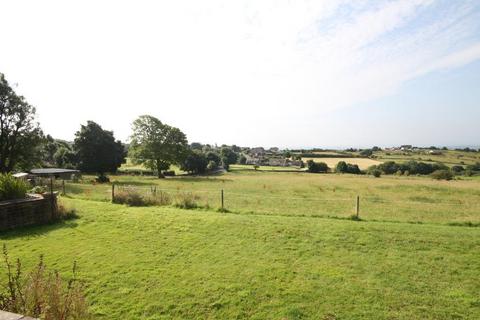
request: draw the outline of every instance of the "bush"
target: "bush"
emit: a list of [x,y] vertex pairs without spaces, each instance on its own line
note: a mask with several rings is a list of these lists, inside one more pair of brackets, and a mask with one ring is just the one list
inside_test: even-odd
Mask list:
[[451,170],[456,174],[460,174],[465,171],[464,167],[459,165],[456,165],[452,166]]
[[308,160],[307,163],[307,171],[313,173],[325,173],[329,171],[329,168],[327,164],[323,162],[315,162],[312,160]]
[[35,194],[42,194],[47,192],[47,188],[44,186],[36,186],[29,191],[29,192]]
[[57,272],[52,272],[48,271],[41,255],[37,265],[30,273],[24,273],[20,259],[14,266],[10,261],[5,244],[3,250],[4,261],[7,272],[5,279],[6,283],[3,287],[8,288],[8,290],[0,291],[0,309],[15,313],[19,313],[27,316],[49,320],[74,320],[89,319],[89,316],[83,287],[76,278],[76,262],[73,266],[73,277],[67,281],[64,281]]
[[137,192],[133,190],[122,190],[115,193],[114,200],[113,202],[119,204],[125,204],[129,206],[145,206],[146,204],[142,196]]
[[212,160],[211,159],[208,163],[207,168],[207,170],[211,171],[217,168],[218,166],[216,162]]
[[359,165],[347,163],[344,161],[340,161],[339,163],[338,161],[335,171],[338,173],[343,173],[360,174],[361,172],[361,171],[358,166]]
[[453,175],[451,171],[449,170],[435,170],[431,175],[432,178],[438,180],[451,180],[453,179]]
[[175,203],[174,205],[179,208],[186,209],[193,209],[198,207],[197,201],[198,201],[200,197],[199,196],[192,193],[180,193],[176,195],[175,199]]
[[58,219],[63,220],[69,220],[78,218],[78,216],[75,208],[71,208],[60,202],[60,203],[57,204],[57,215]]
[[379,178],[381,176],[382,172],[380,170],[376,169],[373,169],[375,170],[371,170],[373,171],[371,172],[374,177]]
[[161,191],[157,192],[152,191],[152,195],[142,195],[138,192],[132,189],[119,190],[119,191],[115,193],[114,201],[112,202],[119,204],[125,204],[129,206],[136,206],[167,205],[171,204],[171,197],[166,193]]
[[28,184],[24,180],[18,179],[9,174],[0,174],[0,201],[10,200],[21,199],[25,198],[28,188]]

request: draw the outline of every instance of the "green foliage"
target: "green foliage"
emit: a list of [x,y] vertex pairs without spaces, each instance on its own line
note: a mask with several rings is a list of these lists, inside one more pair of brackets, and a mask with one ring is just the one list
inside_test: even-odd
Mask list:
[[5,280],[7,282],[2,286],[7,289],[0,292],[0,310],[8,311],[46,320],[82,320],[90,318],[84,292],[84,288],[77,279],[76,263],[73,264],[72,278],[66,281],[61,278],[58,272],[52,272],[48,270],[44,262],[43,256],[41,255],[38,263],[33,270],[27,273],[24,272],[19,258],[14,265],[11,261],[4,243],[3,250],[3,254],[4,262],[7,273]]
[[372,149],[364,149],[366,150],[362,150],[360,153],[361,156],[365,157],[369,157],[373,155],[373,153]]
[[312,160],[308,160],[307,163],[307,171],[313,173],[325,173],[329,171],[329,168],[327,164],[323,162],[315,162]]
[[197,200],[198,201],[199,200],[199,196],[193,193],[189,192],[184,192],[180,193],[175,196],[174,205],[179,208],[186,209],[194,209],[199,207]]
[[353,164],[347,163],[345,161],[341,161],[337,163],[335,170],[335,172],[340,173],[346,173],[357,174],[361,174],[361,170],[359,168],[357,164]]
[[13,171],[16,168],[27,170],[41,161],[41,145],[44,141],[43,134],[38,124],[35,120],[35,108],[28,103],[23,96],[17,95],[6,80],[4,75],[0,72],[0,173],[5,173]]
[[222,162],[226,170],[227,169],[228,171],[229,165],[237,163],[238,158],[238,154],[231,148],[227,147],[223,147],[221,150],[220,154],[221,156]]
[[241,164],[246,164],[247,158],[242,154],[239,158],[238,163]]
[[74,149],[78,163],[78,167],[81,171],[91,173],[98,173],[99,177],[103,177],[107,172],[115,173],[117,170],[125,160],[126,155],[122,143],[114,138],[113,132],[104,130],[96,123],[92,121],[88,121],[86,126],[82,125],[80,130],[76,132],[73,149]]
[[185,134],[177,128],[164,124],[157,118],[148,115],[144,115],[133,121],[133,131],[132,138],[129,150],[129,155],[135,163],[142,164],[148,168],[157,172],[159,178],[163,177],[162,170],[168,170],[172,164],[176,164],[181,165],[188,153],[188,146]]
[[212,151],[208,151],[206,154],[206,157],[207,161],[211,161],[215,162],[215,163],[217,167],[221,165],[222,164],[222,160],[220,156],[217,152]]
[[432,178],[438,180],[451,180],[453,179],[453,175],[451,171],[443,169],[444,170],[438,170],[434,171],[431,175]]
[[28,189],[28,185],[25,181],[21,179],[17,179],[9,174],[0,174],[0,201],[20,199],[26,198],[25,197]]
[[419,162],[412,160],[402,163],[397,163],[393,161],[387,161],[376,166],[375,168],[382,171],[382,173],[389,175],[390,174],[395,174],[399,171],[405,175],[414,174],[424,175],[428,175],[432,173],[437,170],[446,170],[449,168],[445,165],[440,163],[431,163]]
[[190,151],[186,158],[183,162],[181,166],[181,170],[194,174],[200,174],[205,173],[206,169],[207,169],[208,161],[204,153],[200,151],[196,150],[192,150],[194,151]]
[[381,177],[382,172],[380,171],[382,170],[376,169],[375,169],[371,171],[371,173],[374,177],[378,178]]

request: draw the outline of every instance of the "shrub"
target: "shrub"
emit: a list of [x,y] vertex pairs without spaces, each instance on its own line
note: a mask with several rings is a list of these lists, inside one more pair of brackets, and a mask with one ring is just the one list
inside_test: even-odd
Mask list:
[[435,170],[431,175],[432,178],[438,180],[451,180],[453,179],[453,175],[451,171],[449,170]]
[[374,152],[370,149],[364,149],[366,150],[362,150],[360,153],[361,156],[366,157],[370,157],[373,153]]
[[324,162],[315,162],[312,160],[308,160],[307,163],[307,171],[313,173],[325,173],[329,171],[329,169],[328,165]]
[[10,200],[21,199],[26,197],[26,193],[28,189],[28,184],[24,180],[18,179],[9,174],[0,174],[0,201]]
[[197,201],[199,200],[199,196],[192,193],[180,193],[176,195],[174,205],[179,208],[186,209],[193,209],[198,207]]
[[360,174],[361,172],[361,171],[358,166],[359,165],[347,163],[345,161],[341,161],[337,163],[337,165],[335,171],[339,173],[343,173]]
[[456,165],[452,166],[451,170],[456,174],[459,174],[465,171],[464,167],[459,165]]
[[156,191],[149,195],[142,195],[138,192],[132,189],[119,190],[119,191],[115,193],[114,201],[112,202],[119,204],[125,204],[129,206],[138,206],[163,205],[167,205],[171,204],[171,197],[166,193],[161,191],[157,192]]
[[52,272],[48,271],[41,255],[37,266],[31,271],[25,274],[19,259],[14,266],[10,261],[5,244],[3,250],[4,261],[7,272],[4,287],[8,290],[0,291],[0,309],[15,313],[19,313],[27,316],[49,320],[77,320],[90,318],[88,313],[83,286],[79,282],[76,277],[76,262],[73,266],[73,277],[67,281],[64,281],[57,272]]
[[137,192],[133,190],[122,190],[115,193],[114,200],[113,202],[119,204],[125,204],[129,206],[145,206],[146,204],[142,196]]
[[371,172],[374,177],[379,178],[381,176],[382,172],[378,169],[373,169],[375,170],[371,170],[373,171]]
[[47,188],[44,186],[36,186],[29,191],[31,193],[38,194],[42,194],[46,192],[47,192]]
[[75,208],[71,208],[67,206],[63,203],[59,202],[57,205],[57,215],[58,219],[63,220],[69,220],[78,218],[78,216]]

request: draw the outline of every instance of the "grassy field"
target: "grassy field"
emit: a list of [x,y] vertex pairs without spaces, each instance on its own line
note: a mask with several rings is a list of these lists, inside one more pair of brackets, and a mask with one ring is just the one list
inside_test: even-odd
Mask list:
[[357,164],[361,170],[365,170],[369,167],[373,165],[377,165],[383,162],[380,161],[366,158],[309,158],[305,157],[301,159],[305,162],[309,161],[307,160],[312,160],[316,162],[324,162],[333,170],[334,170],[338,162],[343,161],[353,164]]
[[388,151],[374,152],[377,159],[381,161],[391,161],[402,162],[410,160],[420,161],[427,162],[438,162],[443,163],[449,166],[458,165],[464,165],[473,164],[480,161],[480,152],[469,152],[450,150],[446,151],[440,150],[441,154],[439,155],[435,155],[429,154],[428,150],[423,150],[421,151],[412,152],[394,151]]
[[[202,208],[187,210],[171,206],[133,208],[110,203],[111,185],[89,183],[90,177],[84,177],[85,183],[67,184],[67,196],[61,200],[78,211],[80,218],[59,224],[29,228],[0,234],[1,242],[6,243],[13,259],[19,257],[28,269],[43,253],[48,266],[68,275],[74,259],[78,262],[80,279],[85,283],[90,307],[95,319],[392,319],[480,319],[480,281],[477,274],[480,269],[480,179],[476,177],[446,182],[423,177],[382,177],[378,179],[368,176],[259,171],[234,166],[232,172],[214,177],[180,177],[161,179],[148,176],[111,176],[118,189],[133,187],[147,195],[155,187],[173,195],[193,192]],[[351,221],[356,195],[361,197],[361,221]],[[218,212],[221,189],[225,190],[226,213]]]
[[[124,186],[133,186],[139,193],[150,194],[153,186],[157,187],[157,192],[163,191],[170,195],[191,193],[198,197],[198,206],[214,209],[220,208],[220,193],[223,188],[226,208],[233,213],[244,214],[263,214],[289,216],[304,216],[349,218],[355,211],[356,196],[360,195],[360,215],[362,219],[369,220],[451,224],[452,223],[480,223],[480,178],[467,178],[451,181],[437,181],[427,177],[407,177],[385,176],[380,177],[333,174],[312,174],[301,172],[275,172],[234,169],[231,173],[212,177],[180,177],[161,179],[149,176],[111,176],[119,191]],[[84,184],[67,184],[67,195],[73,198],[106,201],[111,200],[111,185],[84,183]]]
[[480,282],[477,277],[480,266],[480,228],[376,222],[358,222],[345,220],[259,215],[222,214],[210,211],[186,210],[159,207],[133,208],[96,201],[65,199],[68,205],[76,208],[81,218],[67,223],[26,229],[0,235],[1,240],[8,245],[12,258],[20,257],[27,267],[33,265],[41,253],[49,266],[67,275],[74,260],[78,261],[80,277],[87,287],[88,300],[95,319],[378,319],[478,319],[480,315]]

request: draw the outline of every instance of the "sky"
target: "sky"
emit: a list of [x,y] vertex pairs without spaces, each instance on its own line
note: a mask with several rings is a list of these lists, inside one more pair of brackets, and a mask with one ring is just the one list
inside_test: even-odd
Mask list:
[[72,140],[76,131],[88,120],[93,120],[122,140],[128,141],[133,120],[140,115],[149,114],[185,132],[190,142],[288,148],[393,146],[401,144],[451,146],[479,146],[480,140],[480,0],[405,0],[345,1],[341,0],[289,1],[252,0],[98,1],[0,0],[0,70],[22,95],[37,109],[38,119],[44,132],[61,139]]

